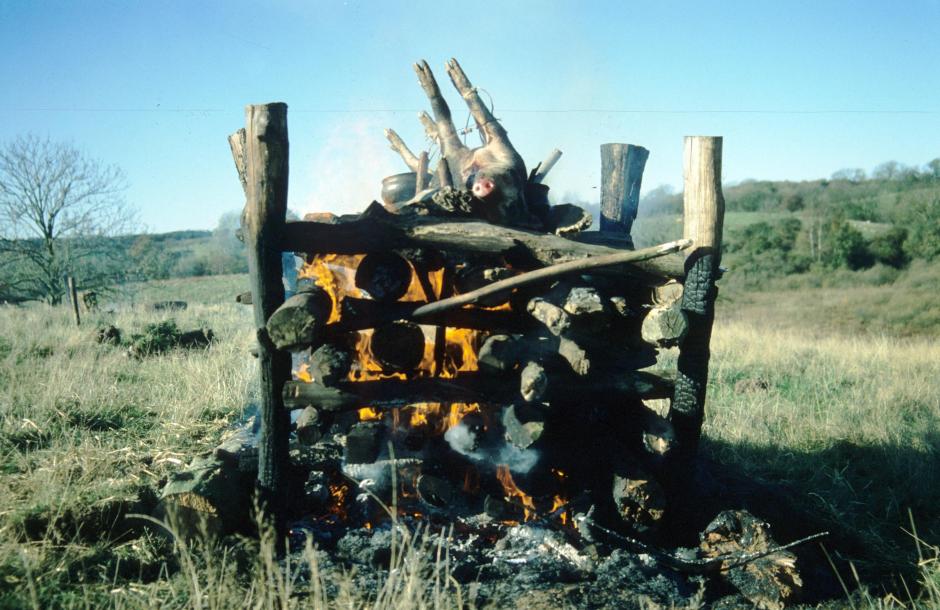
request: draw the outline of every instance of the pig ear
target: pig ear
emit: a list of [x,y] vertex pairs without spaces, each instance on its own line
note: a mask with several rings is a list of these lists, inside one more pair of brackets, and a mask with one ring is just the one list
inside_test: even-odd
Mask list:
[[[459,137],[452,120],[449,108],[441,93],[438,85],[426,61],[422,60],[413,66],[421,85],[429,99],[434,117],[434,124],[439,142],[445,156],[453,157],[459,151],[465,148]],[[425,129],[428,130],[428,123],[425,123]]]
[[496,142],[504,144],[511,147],[505,130],[482,101],[477,91],[470,82],[457,61],[452,58],[446,65],[447,72],[454,86],[466,102],[475,121],[485,135],[487,143]]

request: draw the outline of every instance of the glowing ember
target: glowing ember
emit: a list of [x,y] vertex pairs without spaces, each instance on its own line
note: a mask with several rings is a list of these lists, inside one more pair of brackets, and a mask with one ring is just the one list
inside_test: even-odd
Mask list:
[[522,491],[515,483],[512,478],[508,465],[498,465],[496,471],[496,477],[503,487],[507,499],[514,499],[524,507],[524,521],[530,521],[536,516],[535,505],[532,497]]
[[349,492],[349,487],[344,484],[330,484],[329,487],[331,499],[330,498],[329,513],[336,515],[341,518],[346,519],[346,505],[345,507],[346,498]]

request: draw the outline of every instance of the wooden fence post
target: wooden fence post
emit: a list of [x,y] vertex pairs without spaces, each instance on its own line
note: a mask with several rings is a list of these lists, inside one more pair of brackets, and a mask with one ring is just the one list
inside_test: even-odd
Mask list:
[[279,544],[283,541],[286,530],[286,473],[289,462],[289,414],[283,405],[282,388],[291,377],[291,358],[288,352],[277,350],[268,337],[265,328],[267,320],[284,301],[282,258],[280,244],[286,221],[288,183],[288,153],[287,106],[283,103],[246,106],[246,128],[229,138],[239,174],[246,192],[246,204],[243,219],[244,236],[247,248],[255,328],[258,340],[261,390],[261,420],[259,446],[258,483],[259,500],[266,514],[273,518]]
[[689,136],[684,140],[684,237],[694,240],[685,264],[686,273],[681,306],[689,321],[689,332],[679,346],[678,368],[673,399],[669,411],[669,418],[675,429],[679,448],[678,457],[683,458],[693,457],[697,450],[703,420],[710,351],[709,347],[714,316],[714,304],[717,293],[715,285],[720,260],[724,209],[724,201],[721,184],[722,137]]
[[67,288],[76,326],[80,326],[80,314],[76,287],[74,277],[70,275],[67,278]]
[[601,145],[602,179],[600,231],[629,235],[637,213],[642,177],[649,151],[642,147],[630,144],[608,143]]

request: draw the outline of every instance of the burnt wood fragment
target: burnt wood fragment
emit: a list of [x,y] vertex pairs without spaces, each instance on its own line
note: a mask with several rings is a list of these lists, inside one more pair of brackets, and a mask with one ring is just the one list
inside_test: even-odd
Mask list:
[[648,532],[656,529],[665,516],[666,506],[666,494],[659,482],[648,472],[636,465],[632,464],[626,466],[619,466],[614,475],[612,485],[612,497],[618,514],[624,522],[639,532]]
[[528,405],[512,405],[503,410],[502,422],[505,433],[506,440],[519,449],[527,449],[539,440],[545,431],[546,421],[545,415],[540,408]]
[[345,460],[346,464],[370,464],[376,461],[379,456],[386,427],[380,422],[361,422],[352,426],[346,437]]

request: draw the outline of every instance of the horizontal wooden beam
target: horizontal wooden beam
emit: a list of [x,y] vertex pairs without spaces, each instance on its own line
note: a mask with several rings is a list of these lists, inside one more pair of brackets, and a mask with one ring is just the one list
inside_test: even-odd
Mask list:
[[[513,265],[530,269],[593,257],[615,254],[626,249],[578,242],[559,236],[486,223],[482,221],[423,216],[412,213],[390,214],[376,203],[360,216],[332,223],[301,221],[287,223],[281,245],[284,250],[315,254],[356,254],[387,251],[395,248],[428,247],[446,251],[455,251],[502,256]],[[649,279],[655,283],[663,280],[683,277],[685,256],[673,254],[660,258],[610,267],[596,272],[615,275],[628,274]]]
[[[505,376],[469,371],[454,378],[421,378],[407,381],[395,380],[383,380],[339,383],[329,387],[317,383],[289,382],[284,386],[284,401],[287,408],[295,409],[311,405],[324,411],[347,411],[369,406],[375,408],[395,408],[423,402],[512,404],[519,402],[518,383],[507,383]],[[598,402],[614,402],[625,397],[648,398],[663,398],[671,396],[675,381],[664,372],[633,371],[619,376],[608,376],[583,383],[551,383],[541,400],[548,402],[564,401],[591,404]]]

